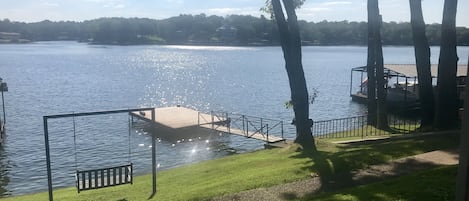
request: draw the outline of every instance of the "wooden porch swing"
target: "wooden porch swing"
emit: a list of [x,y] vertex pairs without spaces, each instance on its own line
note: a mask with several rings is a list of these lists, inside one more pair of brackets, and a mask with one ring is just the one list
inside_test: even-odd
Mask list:
[[130,145],[131,125],[131,121],[129,117],[128,124],[128,161],[126,164],[117,166],[103,168],[97,169],[79,170],[78,168],[76,134],[75,118],[73,116],[73,132],[74,136],[75,158],[75,166],[76,172],[75,176],[77,192],[79,193],[82,191],[102,188],[109,187],[126,184],[133,184],[133,163],[129,161],[131,161],[131,150]]

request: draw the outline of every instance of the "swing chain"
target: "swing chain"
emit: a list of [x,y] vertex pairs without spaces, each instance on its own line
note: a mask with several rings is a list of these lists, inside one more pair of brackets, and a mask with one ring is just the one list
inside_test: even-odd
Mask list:
[[77,154],[77,149],[76,134],[76,127],[75,116],[71,117],[73,118],[73,133],[74,147],[74,151],[75,155],[74,153],[75,161],[75,167],[76,171],[78,171],[78,167],[77,156],[78,152]]
[[131,163],[131,129],[132,125],[130,116],[132,115],[128,115],[128,163]]

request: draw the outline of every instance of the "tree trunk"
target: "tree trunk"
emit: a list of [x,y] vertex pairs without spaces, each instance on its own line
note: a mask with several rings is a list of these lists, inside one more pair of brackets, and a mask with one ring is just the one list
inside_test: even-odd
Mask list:
[[419,98],[421,106],[421,124],[420,128],[432,128],[434,119],[434,99],[432,81],[430,58],[430,49],[426,35],[425,28],[425,22],[424,22],[421,4],[421,0],[409,0],[410,5],[411,17],[411,22],[414,46],[415,55],[419,90]]
[[368,10],[368,45],[367,68],[367,90],[368,104],[367,109],[368,107],[367,121],[368,125],[376,126],[377,120],[377,113],[376,90],[376,86],[375,63],[375,45],[374,24],[373,10],[372,4],[369,2],[372,0],[368,0],[367,8]]
[[302,65],[301,43],[297,19],[294,6],[292,0],[283,0],[283,4],[288,17],[288,23],[285,19],[280,0],[272,0],[272,4],[275,18],[279,31],[281,44],[285,61],[285,67],[288,75],[290,86],[292,103],[295,116],[296,136],[295,142],[301,144],[305,148],[316,150],[314,139],[311,132],[312,120],[309,119],[309,106],[307,86]]
[[[464,102],[464,111],[462,127],[461,135],[460,140],[460,146],[459,151],[460,155],[459,162],[458,173],[456,181],[456,201],[465,201],[469,200],[469,141],[469,84],[469,79],[466,79],[465,95]],[[469,75],[469,63],[468,65],[467,77]]]
[[374,25],[375,47],[374,52],[375,50],[375,58],[376,66],[375,64],[376,72],[376,78],[377,86],[376,84],[377,92],[377,128],[386,130],[389,128],[388,124],[386,106],[386,82],[384,76],[384,67],[382,45],[380,28],[382,23],[381,15],[379,13],[378,0],[372,0],[374,9],[373,15],[375,16]]
[[456,31],[455,22],[457,7],[457,0],[445,0],[444,5],[443,18],[441,30],[441,43],[438,70],[438,93],[437,100],[435,124],[438,129],[442,130],[456,128],[458,124],[458,110],[459,104],[457,94],[457,85],[456,81],[457,71],[457,63],[458,59],[456,49],[457,42],[456,41]]

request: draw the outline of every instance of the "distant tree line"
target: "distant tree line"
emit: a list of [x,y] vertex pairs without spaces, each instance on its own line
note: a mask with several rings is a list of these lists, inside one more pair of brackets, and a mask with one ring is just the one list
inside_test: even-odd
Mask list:
[[[80,22],[66,21],[53,22],[48,20],[33,23],[15,22],[5,19],[0,21],[0,32],[13,32],[20,33],[22,38],[34,41],[74,40],[99,44],[115,44],[119,45],[134,44],[169,44],[238,45],[280,45],[278,29],[273,21],[263,16],[257,17],[242,15],[231,15],[224,17],[200,14],[198,15],[185,15],[159,20],[144,18],[102,18]],[[332,22],[328,21],[316,22],[298,21],[303,45],[367,45],[367,22],[350,22],[346,21]],[[382,24],[382,41],[384,45],[413,45],[410,23],[402,23],[390,22]],[[426,27],[426,32],[430,45],[440,45],[441,24],[431,24]],[[465,27],[457,27],[457,45],[469,45],[469,29]]]

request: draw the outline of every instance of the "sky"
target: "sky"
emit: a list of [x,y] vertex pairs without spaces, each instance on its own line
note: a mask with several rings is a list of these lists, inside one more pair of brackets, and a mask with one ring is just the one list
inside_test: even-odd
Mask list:
[[[226,15],[235,14],[259,16],[262,14],[267,15],[258,10],[263,6],[265,0],[0,0],[0,19],[8,18],[13,21],[30,22],[35,22],[44,20],[59,21],[81,21],[99,18],[100,17],[137,17],[157,19],[162,19],[183,14],[200,14],[226,16]],[[340,21],[344,20],[353,21],[366,21],[367,16],[366,7],[366,0],[307,0],[303,6],[297,12],[299,19],[309,21],[317,22],[325,20],[330,21]],[[410,18],[409,4],[408,0],[383,0],[379,2],[380,10],[384,22],[408,22]],[[441,23],[443,6],[444,0],[422,0],[423,9],[425,22],[428,24],[433,23]],[[469,27],[469,12],[466,11],[469,6],[469,0],[458,0],[458,10],[456,22],[457,26],[462,26]]]

